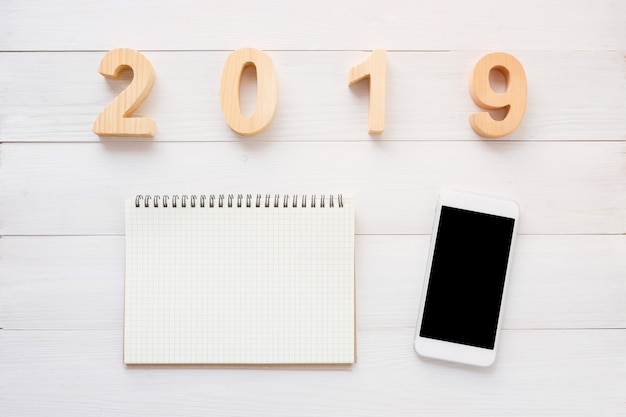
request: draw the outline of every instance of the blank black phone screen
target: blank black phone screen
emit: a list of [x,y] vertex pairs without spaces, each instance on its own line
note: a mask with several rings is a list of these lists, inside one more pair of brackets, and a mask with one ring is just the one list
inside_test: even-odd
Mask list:
[[420,331],[420,336],[445,341],[489,349],[494,349],[506,273],[512,241],[515,219],[445,206],[443,205],[438,227]]

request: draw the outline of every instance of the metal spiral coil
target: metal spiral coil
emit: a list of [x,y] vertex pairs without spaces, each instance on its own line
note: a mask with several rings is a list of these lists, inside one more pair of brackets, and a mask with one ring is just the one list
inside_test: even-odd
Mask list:
[[[229,194],[226,200],[223,194],[217,196],[213,194],[207,196],[203,194],[199,196],[194,194],[181,196],[175,195],[165,195],[161,196],[157,195],[137,195],[135,199],[135,207],[141,207],[168,208],[170,199],[172,208],[185,208],[189,207],[194,208],[221,208],[226,207],[230,208],[234,207],[239,208],[268,208],[272,207],[277,208],[281,206],[280,202],[281,198],[280,194],[275,194],[272,205],[272,199],[270,194],[266,194],[264,199],[262,194],[257,194],[255,201],[252,194],[238,194],[236,198],[233,194]],[[326,195],[319,195],[319,203],[316,195],[311,195],[309,200],[307,200],[307,195],[302,195],[300,199],[301,202],[300,207],[304,208],[308,207],[313,208],[335,208],[335,200],[334,195],[328,195],[328,204],[326,204]],[[282,199],[282,208],[298,208],[298,195],[289,196],[285,194]],[[343,199],[342,194],[337,194],[337,204],[339,208],[343,208]]]

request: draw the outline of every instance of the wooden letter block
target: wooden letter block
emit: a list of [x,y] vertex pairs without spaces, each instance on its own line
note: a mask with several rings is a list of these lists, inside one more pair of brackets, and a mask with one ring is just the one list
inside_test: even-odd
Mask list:
[[[486,55],[477,62],[470,77],[470,93],[477,106],[484,109],[491,110],[506,109],[507,113],[503,120],[495,120],[488,112],[474,113],[469,116],[470,125],[478,135],[488,138],[495,138],[507,135],[515,130],[521,123],[525,114],[527,99],[527,83],[524,69],[520,62],[514,57],[506,53],[499,52]],[[489,77],[491,70],[496,70],[503,74],[506,81],[506,90],[503,94],[495,92],[491,87]]]
[[101,136],[140,136],[153,137],[156,129],[156,122],[149,118],[131,118],[130,116],[139,106],[148,95],[153,85],[155,78],[155,72],[150,62],[140,53],[134,50],[126,48],[120,48],[109,51],[102,59],[99,66],[99,72],[106,77],[113,78],[118,78],[122,71],[129,69],[133,71],[133,80],[127,88],[107,105],[97,117],[93,126],[93,132]]
[[[230,54],[225,63],[222,74],[220,91],[222,110],[226,121],[232,130],[241,135],[250,136],[260,133],[271,124],[276,110],[278,94],[276,77],[273,63],[269,55],[257,49],[251,48],[241,48]],[[257,75],[257,95],[255,112],[249,117],[244,117],[241,112],[240,103],[240,85],[243,72],[247,66],[255,66]]]
[[352,85],[368,77],[370,84],[369,104],[368,117],[368,129],[369,133],[379,134],[384,131],[385,121],[385,103],[386,81],[386,50],[380,49],[375,49],[367,59],[349,70],[349,85]]

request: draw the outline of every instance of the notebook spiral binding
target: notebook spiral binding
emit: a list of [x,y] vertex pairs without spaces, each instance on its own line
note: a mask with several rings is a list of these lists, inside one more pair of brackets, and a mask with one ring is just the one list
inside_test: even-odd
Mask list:
[[[281,203],[281,199],[279,194],[275,194],[272,205],[272,199],[270,194],[266,194],[264,200],[262,194],[257,194],[254,202],[253,197],[250,193],[244,198],[243,194],[238,194],[237,197],[230,193],[226,199],[222,193],[217,198],[212,194],[207,197],[206,195],[200,195],[199,200],[197,195],[184,195],[180,196],[176,195],[171,196],[167,195],[160,196],[158,195],[137,195],[135,199],[135,207],[140,208],[143,200],[143,207],[170,207],[170,198],[171,200],[171,207],[178,208],[180,203],[180,207],[185,208],[189,206],[195,208],[198,204],[200,208],[228,207],[244,207],[248,208],[255,207],[257,208],[264,207],[268,208],[272,206],[278,208]],[[300,205],[302,208],[307,207],[307,195],[302,195],[299,204],[298,195],[284,195],[282,199],[282,206],[286,208],[290,206],[296,208]],[[319,206],[316,195],[312,195],[309,201],[310,207],[314,208],[335,207],[335,200],[333,195],[329,195],[327,206],[326,202],[326,195],[319,196]],[[337,194],[337,206],[343,208],[343,201],[342,194]]]

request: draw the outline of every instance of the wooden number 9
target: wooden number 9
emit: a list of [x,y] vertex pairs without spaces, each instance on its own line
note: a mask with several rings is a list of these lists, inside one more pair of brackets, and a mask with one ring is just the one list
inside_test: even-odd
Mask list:
[[[230,54],[225,63],[222,74],[220,92],[222,108],[225,119],[231,129],[240,134],[246,136],[258,134],[270,125],[273,119],[277,105],[277,82],[273,64],[269,55],[257,49],[251,48],[241,48]],[[249,117],[244,117],[241,113],[239,97],[241,79],[244,69],[252,64],[256,68],[257,76],[257,95],[255,112]]]
[[[500,52],[487,54],[479,60],[474,67],[470,80],[470,93],[474,102],[483,109],[491,110],[506,109],[506,116],[501,120],[496,120],[487,112],[475,113],[470,115],[469,120],[471,126],[478,135],[489,138],[495,138],[507,135],[512,132],[520,125],[525,113],[527,100],[527,82],[523,67],[519,61],[511,55]],[[500,71],[506,80],[506,90],[503,94],[495,92],[491,87],[489,77],[491,70]]]

